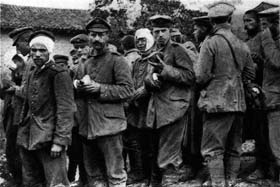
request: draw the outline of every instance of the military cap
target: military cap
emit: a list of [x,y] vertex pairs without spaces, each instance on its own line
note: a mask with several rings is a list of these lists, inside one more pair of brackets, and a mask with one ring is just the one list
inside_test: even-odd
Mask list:
[[155,15],[149,18],[150,23],[151,21],[152,27],[168,28],[171,27],[172,23],[172,18],[170,16],[164,15]]
[[54,41],[55,41],[55,37],[54,37],[53,33],[50,32],[45,30],[38,30],[40,31],[36,31],[30,36],[29,41],[29,42],[34,38],[41,35],[44,36],[46,36],[50,38]]
[[33,30],[33,28],[29,27],[20,27],[22,28],[18,28],[13,30],[9,33],[8,34],[11,39],[13,39],[13,45],[14,47],[16,43],[19,38],[19,37],[28,32],[32,32]]
[[70,43],[75,44],[87,44],[89,40],[87,35],[85,34],[80,34],[78,35],[77,35],[70,39]]
[[111,30],[111,27],[109,23],[103,19],[98,17],[94,18],[93,20],[89,21],[87,25],[86,24],[86,29],[89,33],[89,31],[98,32],[106,32]]
[[195,25],[201,25],[206,26],[208,26],[206,27],[211,26],[210,20],[208,16],[202,16],[198,17],[195,17],[191,19],[193,20]]
[[68,56],[56,54],[56,55],[53,56],[53,58],[56,64],[63,63],[67,65],[68,65],[68,60],[69,60]]
[[209,6],[208,9],[209,9],[207,17],[208,16],[210,18],[224,17],[232,15],[233,11],[234,13],[235,8],[234,6],[228,3],[224,2],[219,2],[215,3]]
[[178,28],[172,28],[171,31],[171,36],[173,36],[182,35],[182,34]]
[[269,17],[273,16],[274,17],[275,16],[279,16],[280,8],[280,7],[276,7],[272,8],[259,12],[259,16],[262,17]]

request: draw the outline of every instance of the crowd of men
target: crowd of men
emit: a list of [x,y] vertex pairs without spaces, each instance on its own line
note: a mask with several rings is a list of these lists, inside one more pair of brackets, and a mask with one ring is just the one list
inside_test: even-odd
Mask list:
[[[15,186],[32,187],[67,187],[78,178],[80,186],[93,187],[123,187],[127,185],[161,187],[177,186],[181,182],[193,179],[203,170],[207,171],[206,177],[201,180],[201,186],[228,187],[234,186],[240,182],[241,148],[243,140],[255,139],[257,163],[254,171],[245,180],[252,180],[263,178],[269,178],[279,183],[280,161],[280,61],[279,7],[273,8],[259,12],[252,10],[247,11],[243,18],[248,37],[247,41],[241,41],[231,32],[231,18],[235,8],[231,4],[221,2],[211,5],[207,16],[193,18],[194,24],[194,36],[199,45],[186,41],[178,29],[172,28],[172,18],[165,15],[156,15],[149,18],[152,29],[142,28],[136,30],[134,35],[127,35],[120,39],[123,54],[118,53],[116,47],[108,43],[110,32],[114,32],[106,20],[96,17],[87,24],[85,29],[88,35],[80,34],[70,39],[73,49],[70,53],[73,63],[70,67],[68,55],[55,54],[55,37],[51,32],[43,30],[35,31],[29,27],[15,29],[9,34],[18,53],[12,59],[16,66],[12,71],[11,80],[2,80],[1,97],[5,101],[4,118],[3,122],[7,140],[6,152],[8,168],[13,177]],[[270,169],[274,167],[273,175],[268,176]]]

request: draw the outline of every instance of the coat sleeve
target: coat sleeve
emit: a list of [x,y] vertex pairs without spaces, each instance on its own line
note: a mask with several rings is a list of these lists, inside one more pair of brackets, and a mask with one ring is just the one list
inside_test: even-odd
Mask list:
[[125,100],[129,98],[133,95],[134,90],[133,85],[131,74],[131,71],[128,65],[123,57],[116,57],[114,62],[113,71],[115,82],[114,84],[101,84],[99,100],[104,101],[118,101]]
[[176,83],[183,84],[189,86],[193,85],[193,84],[195,80],[195,75],[193,70],[193,66],[192,62],[185,49],[179,45],[175,47],[174,52],[174,56],[175,64],[174,66],[165,64],[164,67],[160,75],[163,80],[167,80]]
[[66,70],[61,72],[57,73],[54,78],[54,87],[56,102],[56,125],[54,135],[53,143],[66,146],[70,144],[71,142],[71,135],[72,129],[74,122],[74,112],[76,111],[76,107],[74,101],[73,88],[71,79],[69,74]]
[[29,60],[27,62],[23,73],[21,85],[16,87],[15,94],[15,95],[24,99],[25,98],[26,98],[27,91],[26,88],[29,75],[31,72],[31,70],[33,66],[33,61],[32,63],[31,59],[27,59]]
[[274,66],[276,68],[280,68],[280,49],[278,48],[277,47],[274,40],[272,38],[271,33],[269,29],[266,29],[262,34],[262,46],[264,51],[265,57],[269,59],[269,60],[266,61],[266,63],[270,63],[270,65]]
[[[254,81],[255,80],[256,72],[256,67],[252,59],[249,49],[247,49],[247,51],[245,64],[242,74],[243,83],[246,84],[247,84]],[[247,48],[247,46],[245,47]]]
[[211,48],[212,48],[210,39],[204,41],[201,48],[200,53],[197,64],[196,80],[197,84],[201,86],[202,87],[204,87],[206,83],[208,83],[212,78],[212,68],[214,61],[214,55]]

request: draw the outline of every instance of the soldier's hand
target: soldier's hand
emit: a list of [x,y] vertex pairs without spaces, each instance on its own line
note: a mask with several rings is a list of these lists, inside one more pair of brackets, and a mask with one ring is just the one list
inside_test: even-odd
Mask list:
[[144,86],[143,86],[139,88],[135,91],[133,98],[135,100],[136,100],[140,98],[146,94],[147,94],[147,92]]
[[93,93],[97,93],[100,92],[101,85],[98,83],[94,81],[90,81],[92,82],[89,84],[83,85],[83,90],[87,92]]
[[165,65],[164,61],[157,55],[156,54],[157,62],[153,62],[149,61],[149,65],[150,64],[155,67],[156,72],[161,73],[161,72],[163,69]]
[[50,154],[52,158],[56,158],[60,156],[62,151],[63,151],[63,146],[62,145],[54,144],[53,144],[51,148],[51,150]]
[[16,86],[12,86],[6,89],[5,90],[6,93],[10,93],[11,94],[15,93],[16,88],[14,87]]

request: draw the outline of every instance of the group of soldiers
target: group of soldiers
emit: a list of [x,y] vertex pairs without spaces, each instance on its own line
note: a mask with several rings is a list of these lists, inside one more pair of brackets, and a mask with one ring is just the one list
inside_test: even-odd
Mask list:
[[[239,181],[241,147],[243,139],[256,139],[257,168],[249,177],[260,177],[260,172],[264,175],[271,162],[279,176],[280,166],[280,84],[279,7],[259,12],[252,10],[247,11],[244,16],[244,23],[248,36],[246,43],[237,38],[231,31],[231,18],[235,8],[230,4],[221,2],[213,4],[209,9],[208,15],[194,18],[194,36],[199,45],[197,49],[193,43],[185,40],[179,30],[172,28],[172,18],[165,15],[155,15],[148,19],[152,29],[142,28],[136,30],[134,35],[127,35],[120,39],[123,54],[118,53],[116,47],[108,43],[110,32],[114,32],[108,22],[103,19],[96,17],[87,24],[85,30],[89,35],[80,34],[69,40],[73,46],[70,54],[73,65],[69,65],[67,55],[52,55],[55,50],[55,37],[51,32],[44,30],[35,31],[31,28],[17,28],[9,34],[18,53],[12,59],[16,66],[12,71],[11,80],[2,80],[1,95],[5,102],[4,117],[4,125],[7,140],[6,151],[8,168],[12,175],[16,186],[33,187],[67,187],[78,177],[80,186],[97,187],[123,187],[127,185],[161,187],[176,186],[180,183],[194,178],[198,170],[208,170],[208,176],[200,184],[205,186],[222,187],[235,186]],[[280,180],[278,175],[273,180]],[[269,137],[269,145],[265,139]],[[269,128],[266,134],[265,127]]]

